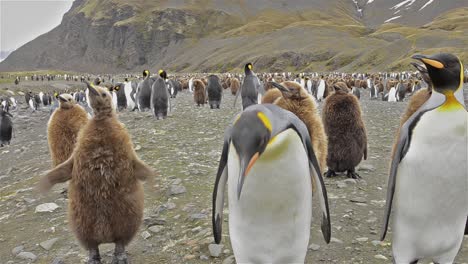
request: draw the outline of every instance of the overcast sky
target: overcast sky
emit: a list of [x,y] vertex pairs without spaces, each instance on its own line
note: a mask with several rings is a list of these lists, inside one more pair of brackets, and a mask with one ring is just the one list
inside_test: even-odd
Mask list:
[[63,16],[71,7],[73,0],[0,0],[0,50],[4,51],[16,49],[37,37],[51,30],[58,25],[59,25]]

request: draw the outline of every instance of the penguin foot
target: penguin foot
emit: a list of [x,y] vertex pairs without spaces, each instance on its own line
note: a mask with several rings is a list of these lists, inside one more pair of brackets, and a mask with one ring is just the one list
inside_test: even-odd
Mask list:
[[112,260],[111,264],[130,264],[130,261],[129,261],[126,253],[121,253],[119,254],[114,256]]
[[99,249],[98,248],[96,249],[90,249],[89,252],[89,258],[87,264],[101,264],[101,258],[99,253]]
[[362,179],[362,178],[359,174],[354,171],[349,171],[347,172],[347,176],[348,178],[357,179]]
[[329,170],[323,175],[328,178],[337,176],[337,175],[334,171],[330,170]]

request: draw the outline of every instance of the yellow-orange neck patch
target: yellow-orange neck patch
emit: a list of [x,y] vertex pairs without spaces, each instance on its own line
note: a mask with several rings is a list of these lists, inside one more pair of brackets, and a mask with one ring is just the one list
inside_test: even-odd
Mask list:
[[446,97],[446,100],[443,105],[441,105],[438,109],[439,111],[448,112],[464,109],[463,105],[457,100],[453,92],[451,90],[450,92],[444,93]]
[[264,125],[270,132],[271,134],[272,130],[272,126],[270,121],[266,115],[262,112],[258,112],[257,115],[260,120],[261,120]]

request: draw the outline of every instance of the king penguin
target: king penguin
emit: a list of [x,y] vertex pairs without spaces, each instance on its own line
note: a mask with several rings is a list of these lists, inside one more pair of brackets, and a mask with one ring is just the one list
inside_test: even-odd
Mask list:
[[429,259],[436,263],[453,263],[462,243],[468,212],[466,200],[468,193],[467,170],[468,116],[463,99],[463,65],[455,55],[442,53],[431,56],[417,55],[411,57],[424,63],[433,85],[429,99],[405,121],[398,132],[394,147],[388,183],[387,197],[381,239],[385,238],[392,206],[394,210],[393,219],[393,236],[392,247],[394,263],[415,263],[423,259]]
[[[252,72],[253,67],[252,63],[247,63],[244,68],[245,76],[241,86],[241,92],[240,92],[242,99],[242,109],[245,109],[250,106],[259,103],[259,99],[262,93],[261,91],[260,82],[258,78],[253,71]],[[237,99],[238,93],[235,99],[234,105]]]
[[137,98],[137,104],[140,111],[144,111],[151,108],[151,89],[153,82],[153,81],[150,77],[150,73],[148,70],[144,70],[143,73],[143,78],[144,78],[139,84],[137,89],[138,93]]
[[2,147],[5,145],[9,145],[12,137],[13,131],[13,124],[10,117],[14,117],[11,114],[0,107],[0,147]]
[[221,243],[225,184],[228,183],[229,219],[229,232],[235,258],[237,263],[304,263],[309,240],[312,211],[312,190],[316,191],[321,209],[322,221],[322,234],[328,244],[331,234],[327,194],[318,161],[312,147],[310,138],[307,128],[299,118],[290,112],[272,104],[251,105],[237,116],[233,124],[226,129],[223,148],[213,193],[213,212],[212,219],[214,238],[217,244]]
[[129,82],[127,78],[126,78],[124,82],[124,90],[127,104],[127,108],[131,111],[133,111],[135,108],[136,107],[135,100],[134,96],[132,96],[133,89],[132,86],[132,82]]

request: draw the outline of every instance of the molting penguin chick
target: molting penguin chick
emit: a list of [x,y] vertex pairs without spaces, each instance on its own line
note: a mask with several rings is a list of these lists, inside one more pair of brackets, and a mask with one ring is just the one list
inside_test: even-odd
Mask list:
[[437,263],[453,263],[462,243],[468,214],[466,203],[467,191],[466,183],[468,167],[466,147],[468,143],[468,114],[465,108],[463,97],[463,65],[457,57],[451,54],[443,53],[432,56],[416,55],[412,57],[424,63],[433,87],[428,99],[417,109],[412,104],[403,117],[393,149],[388,184],[385,212],[381,240],[385,239],[392,208],[394,208],[393,219],[392,251],[395,263],[416,263],[420,260],[427,259]]
[[[306,125],[312,142],[312,146],[319,162],[320,167],[322,170],[326,168],[327,148],[328,141],[321,118],[318,112],[315,100],[309,94],[300,84],[291,81],[287,81],[280,84],[272,83],[272,85],[278,89],[271,89],[263,96],[269,100],[270,98],[276,97],[272,103],[279,106],[284,109],[292,112]],[[262,103],[266,103],[264,99]]]
[[209,103],[211,109],[215,108],[219,109],[220,108],[221,100],[223,92],[223,89],[220,83],[219,77],[215,75],[211,75],[207,77],[208,81],[208,84],[206,88],[207,90],[208,99]]
[[230,79],[230,87],[231,93],[232,95],[236,95],[240,88],[240,83],[238,79],[234,77]]
[[112,107],[111,96],[107,89],[96,87],[88,84],[90,100],[95,115],[80,131],[75,149],[70,158],[45,175],[40,182],[40,188],[44,191],[49,190],[54,184],[69,180],[69,222],[72,230],[81,244],[89,251],[89,263],[100,263],[99,245],[103,243],[115,243],[115,250],[113,263],[127,263],[125,247],[135,235],[142,221],[144,196],[141,181],[152,175],[152,170],[140,160],[135,152],[129,135],[123,124],[119,122]]
[[53,167],[55,167],[68,159],[71,155],[73,151],[79,131],[88,121],[88,113],[79,105],[77,103],[70,94],[62,94],[58,96],[59,102],[59,108],[53,112],[48,123],[48,141]]
[[355,96],[347,92],[348,89],[345,83],[341,82],[334,83],[335,92],[328,96],[325,101],[323,108],[323,112],[322,116],[324,125],[328,138],[328,153],[327,162],[328,170],[326,174],[327,177],[335,176],[337,172],[347,171],[347,176],[351,178],[361,178],[355,171],[355,167],[361,162],[362,158],[367,159],[367,139],[366,130],[362,118],[361,110],[359,102]]
[[13,117],[10,113],[6,111],[1,107],[0,108],[0,147],[2,147],[5,145],[9,145],[12,138],[13,130],[13,123],[9,117]]
[[237,263],[304,263],[309,241],[312,212],[312,182],[317,182],[316,189],[322,217],[322,233],[326,242],[329,242],[331,233],[327,194],[318,162],[311,144],[310,136],[304,123],[290,112],[272,104],[251,105],[236,117],[232,125],[226,129],[223,148],[216,179],[213,195],[213,213],[212,220],[215,242],[220,244],[222,235],[223,211],[225,187],[228,180],[229,231],[234,254]]

